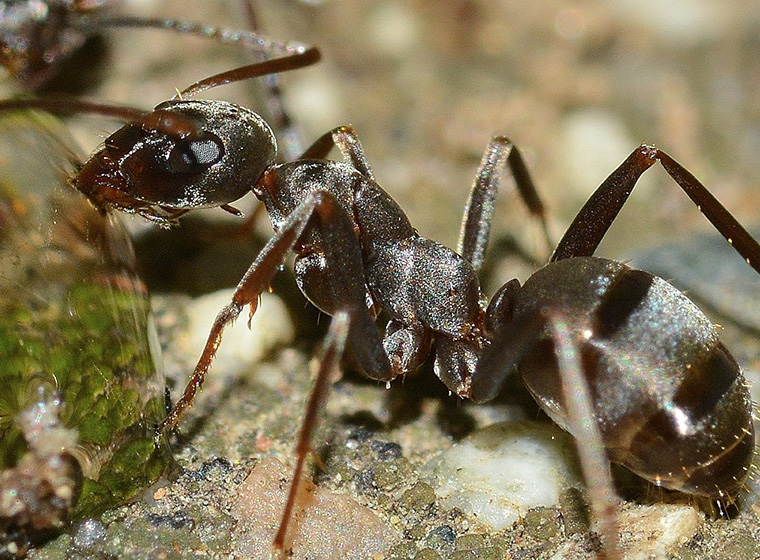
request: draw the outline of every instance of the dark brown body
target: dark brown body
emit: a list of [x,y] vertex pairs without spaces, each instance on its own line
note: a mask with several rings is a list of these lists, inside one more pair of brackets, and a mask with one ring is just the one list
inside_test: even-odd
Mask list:
[[[207,102],[192,100],[180,100],[162,103],[146,116],[143,122],[128,124],[107,138],[103,147],[88,160],[72,180],[72,184],[100,209],[115,208],[128,213],[138,213],[166,227],[190,208],[222,207],[249,192],[253,179],[258,176],[275,160],[276,144],[272,131],[259,115],[243,107],[220,101],[211,106]],[[261,147],[257,150],[226,150],[224,138],[243,137]]]
[[[737,495],[750,467],[754,450],[754,435],[751,404],[747,384],[736,361],[720,341],[716,326],[682,293],[658,277],[614,261],[592,257],[559,260],[534,273],[517,294],[514,306],[514,319],[550,308],[566,319],[575,336],[603,441],[610,458],[658,485],[684,492],[718,498]],[[552,339],[547,333],[520,362],[519,368],[526,385],[544,410],[561,426],[568,426]]]

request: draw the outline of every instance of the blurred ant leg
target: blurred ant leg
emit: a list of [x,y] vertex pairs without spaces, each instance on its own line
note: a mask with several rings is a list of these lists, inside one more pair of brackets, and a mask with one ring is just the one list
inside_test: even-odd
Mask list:
[[[303,150],[302,134],[286,110],[282,90],[280,86],[280,79],[278,75],[274,74],[264,77],[264,100],[269,118],[267,119],[282,140],[281,150],[285,161],[293,161]],[[241,0],[248,23],[248,27],[257,34],[260,29],[260,24],[258,14],[253,2],[249,0]],[[263,60],[265,53],[258,53],[257,61]]]
[[73,22],[71,27],[80,28],[86,32],[110,29],[131,28],[164,30],[211,40],[227,44],[240,45],[262,53],[274,53],[280,55],[294,54],[308,50],[306,45],[297,41],[279,41],[260,34],[255,30],[246,30],[228,29],[187,21],[165,18],[146,18],[138,16],[99,16],[83,15]]
[[[569,422],[568,430],[574,435],[594,517],[599,523],[606,557],[611,560],[619,559],[617,536],[616,510],[617,498],[613,488],[609,465],[597,423],[587,421],[595,418],[593,402],[585,379],[578,355],[577,344],[565,323],[556,317],[539,314],[498,322],[501,328],[495,335],[491,345],[484,349],[472,378],[470,398],[476,402],[484,402],[496,397],[507,376],[514,371],[524,356],[530,352],[548,327],[550,335],[553,339],[562,385],[562,393]],[[511,305],[507,302],[502,307],[508,310]],[[506,290],[513,293],[515,289]]]
[[[292,59],[293,55],[313,54],[317,50],[297,41],[282,42],[272,39],[258,33],[255,11],[249,1],[243,0],[246,16],[254,29],[248,31],[225,29],[182,20],[135,17],[131,16],[99,17],[84,15],[75,20],[72,25],[90,33],[95,30],[127,28],[159,29],[202,38],[228,44],[241,45],[248,48],[259,54],[256,62],[263,62],[269,56]],[[290,134],[293,130],[289,118],[283,109],[277,78],[266,78],[271,92],[267,100],[274,117],[272,121],[277,128],[284,131],[287,140],[285,148],[292,137],[297,138],[297,134]],[[212,85],[205,85],[219,75],[199,82],[182,92],[186,96],[190,96],[221,83],[217,82]],[[275,72],[301,67],[316,62],[319,58],[317,53],[317,58],[305,63],[280,69]],[[301,150],[294,146],[287,155],[288,159]]]
[[578,350],[579,345],[566,323],[559,318],[551,317],[550,323],[561,382],[562,394],[567,413],[568,429],[574,436],[579,459],[586,484],[589,503],[594,517],[598,523],[605,559],[616,560],[621,558],[618,542],[617,508],[619,501],[615,492],[608,460],[599,427],[595,419],[594,406],[587,382],[582,367]]
[[315,141],[298,159],[325,159],[331,150],[335,147],[339,149],[345,160],[367,178],[374,181],[374,177],[367,159],[357,135],[352,126],[340,126],[324,134]]
[[[320,51],[314,47],[286,56],[255,63],[217,74],[199,81],[178,93],[173,99],[190,97],[206,90],[216,87],[235,82],[300,68],[314,64],[320,59]],[[152,113],[128,107],[102,103],[62,99],[29,99],[24,98],[0,101],[0,111],[4,111],[20,109],[39,109],[58,114],[74,113],[97,114],[126,122],[135,121],[139,122]]]
[[714,226],[729,242],[751,267],[760,273],[760,245],[739,223],[717,199],[690,173],[664,152],[652,146],[642,145],[633,152],[598,188],[579,212],[555,250],[550,262],[572,257],[593,255],[602,239],[622,208],[641,174],[659,160],[668,173]]
[[[489,239],[489,245],[493,254],[513,257],[530,267],[531,271],[542,267],[547,263],[548,257],[553,250],[553,245],[541,255],[536,255],[536,250],[528,247],[514,234],[506,232],[502,232],[497,237]],[[496,263],[490,261],[485,258],[481,271],[486,274],[492,273]]]
[[545,209],[528,170],[518,149],[510,140],[504,137],[495,137],[489,144],[484,154],[464,211],[457,252],[469,261],[476,270],[480,270],[483,263],[485,251],[488,243],[495,200],[504,170],[508,169],[513,178],[519,194],[524,204],[533,217],[539,221],[549,253],[553,245],[548,230]]
[[333,316],[329,330],[324,341],[319,370],[309,398],[297,441],[295,451],[296,464],[294,470],[290,487],[278,530],[274,539],[273,546],[277,555],[283,555],[288,528],[294,513],[296,501],[300,490],[302,475],[308,455],[313,451],[311,443],[313,435],[318,426],[320,415],[324,410],[332,384],[334,372],[337,370],[344,351],[350,325],[349,315],[339,311]]
[[250,306],[249,321],[256,309],[259,298],[281,266],[288,252],[294,248],[304,234],[316,226],[321,236],[327,264],[325,271],[329,282],[342,299],[340,310],[351,315],[349,342],[356,360],[370,378],[389,382],[394,376],[382,345],[382,340],[372,317],[366,309],[362,255],[351,220],[331,193],[324,191],[315,191],[292,212],[276,234],[262,249],[241,280],[232,297],[232,301],[219,312],[215,320],[200,358],[182,396],[158,429],[158,434],[177,425],[182,415],[191,405],[202,384],[219,346],[224,328],[239,316],[245,306]]

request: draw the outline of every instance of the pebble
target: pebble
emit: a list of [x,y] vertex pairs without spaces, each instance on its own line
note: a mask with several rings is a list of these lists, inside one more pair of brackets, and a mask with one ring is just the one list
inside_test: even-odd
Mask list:
[[[704,518],[694,506],[678,504],[656,504],[649,506],[635,506],[627,508],[619,513],[618,524],[621,530],[619,544],[625,560],[643,560],[679,557],[678,548],[686,542],[693,539],[704,523]],[[569,558],[586,557],[586,544],[583,540],[573,539],[565,542],[552,556],[552,560],[557,560]]]
[[730,11],[721,8],[720,4],[705,0],[618,0],[611,4],[611,13],[627,23],[636,22],[654,33],[659,39],[681,47],[697,45],[718,39],[730,25],[731,19]]
[[[401,539],[399,533],[385,520],[349,496],[327,492],[306,481],[302,488],[296,515],[298,520],[291,525],[293,533],[289,535],[286,544],[292,558],[340,558],[346,560],[384,557],[392,546]],[[267,458],[258,463],[241,487],[231,513],[237,520],[235,558],[255,560],[268,558],[275,533],[278,527],[290,482],[291,470],[275,458]]]
[[582,485],[580,471],[576,461],[573,439],[556,426],[529,421],[519,421],[495,424],[479,430],[430,461],[423,469],[424,475],[436,491],[444,507],[459,509],[482,525],[498,531],[509,527],[530,509],[542,506],[549,507],[558,505],[561,493],[568,487]]
[[[276,347],[286,345],[292,341],[294,336],[294,328],[286,307],[280,298],[271,294],[263,293],[249,328],[248,323],[248,307],[245,308],[236,321],[226,328],[212,367],[220,372],[237,372],[259,361]],[[179,342],[195,360],[204,346],[212,324],[218,312],[229,303],[233,294],[233,290],[221,290],[190,301],[186,310],[188,322],[186,336]]]
[[[592,189],[596,188],[631,152],[640,142],[631,136],[624,121],[610,111],[598,108],[588,108],[577,110],[566,115],[561,122],[560,143],[562,148],[559,153],[561,160],[560,165],[564,172],[568,187],[581,198],[587,198]],[[646,190],[638,186],[637,191]],[[646,183],[646,175],[641,179]]]

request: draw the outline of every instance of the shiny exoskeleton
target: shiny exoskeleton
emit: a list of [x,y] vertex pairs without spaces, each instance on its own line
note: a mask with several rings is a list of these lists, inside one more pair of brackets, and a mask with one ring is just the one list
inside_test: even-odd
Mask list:
[[[583,466],[590,481],[608,484],[599,457],[619,462],[653,483],[716,499],[735,497],[748,474],[755,444],[747,385],[738,365],[719,341],[716,329],[694,304],[664,280],[613,261],[592,256],[642,173],[658,161],[753,268],[760,271],[760,246],[693,176],[661,150],[645,145],[638,147],[589,199],[554,251],[550,263],[524,282],[509,281],[486,303],[477,277],[488,240],[494,200],[504,168],[514,176],[521,197],[533,214],[543,220],[544,211],[518,150],[506,138],[496,137],[486,150],[466,208],[458,252],[418,235],[399,205],[377,184],[353,129],[341,126],[323,136],[293,162],[274,164],[276,145],[270,127],[251,110],[225,102],[186,100],[164,102],[152,112],[126,115],[131,122],[111,136],[71,182],[104,212],[113,208],[138,213],[167,227],[189,210],[214,206],[225,208],[251,190],[264,202],[275,232],[240,282],[230,303],[219,312],[190,383],[161,429],[174,427],[199,390],[221,340],[222,330],[248,306],[251,313],[290,250],[296,252],[295,271],[299,288],[320,310],[337,318],[328,342],[328,353],[312,396],[297,447],[296,481],[303,468],[317,414],[327,395],[329,374],[345,341],[364,374],[384,383],[413,371],[430,356],[439,379],[457,396],[482,401],[496,397],[507,375],[517,368],[543,410],[579,438],[582,458],[584,445],[592,448]],[[184,96],[231,81],[308,64],[315,55],[309,51],[290,57],[289,67],[275,61],[215,76],[185,90]],[[292,490],[275,544],[282,549],[296,491]],[[382,335],[374,317],[382,309],[391,317]],[[344,162],[324,159],[335,145],[343,154]],[[104,108],[80,107],[109,115]],[[596,508],[609,521],[610,511]]]
[[[534,273],[514,297],[512,314],[517,321],[540,314],[545,306],[565,319],[573,333],[593,401],[599,429],[610,460],[623,465],[647,480],[668,488],[718,499],[738,495],[755,452],[750,398],[739,365],[720,341],[717,328],[685,295],[660,278],[615,261],[593,257],[578,257],[557,261]],[[562,374],[558,368],[551,335],[547,331],[518,361],[525,384],[543,408],[561,427],[569,424],[562,390]],[[475,383],[475,397],[488,397],[477,392],[483,385]]]

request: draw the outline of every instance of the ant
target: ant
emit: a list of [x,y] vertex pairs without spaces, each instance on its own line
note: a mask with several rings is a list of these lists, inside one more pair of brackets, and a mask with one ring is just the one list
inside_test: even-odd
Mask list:
[[52,80],[61,69],[63,63],[81,49],[87,39],[109,29],[143,28],[165,30],[231,44],[241,44],[260,51],[270,48],[265,39],[256,33],[258,25],[254,6],[247,0],[241,1],[252,31],[222,29],[189,21],[133,16],[108,16],[108,6],[114,4],[114,0],[0,0],[0,62],[14,79],[26,90],[39,90]]
[[[226,102],[188,99],[201,91],[236,81],[304,66],[320,58],[317,49],[308,50],[218,74],[194,84],[149,112],[108,105],[50,100],[13,100],[0,103],[0,110],[39,108],[54,112],[85,111],[128,121],[70,180],[103,214],[115,209],[138,214],[167,228],[191,210],[218,206],[235,214],[232,204],[251,190],[264,204],[275,232],[242,277],[229,303],[217,315],[197,365],[184,392],[158,429],[158,434],[175,427],[201,388],[227,326],[248,307],[250,317],[288,253],[294,250],[296,283],[309,301],[333,319],[325,344],[325,352],[296,445],[294,477],[273,547],[283,553],[298,487],[320,412],[329,393],[330,377],[346,347],[365,376],[384,383],[413,372],[431,356],[435,373],[454,395],[480,402],[494,398],[515,368],[545,413],[576,437],[593,510],[601,525],[604,551],[609,558],[619,558],[614,494],[608,462],[619,463],[653,484],[720,501],[735,499],[750,471],[754,448],[752,409],[747,384],[736,361],[721,343],[716,328],[687,297],[659,277],[593,255],[642,174],[658,161],[748,264],[760,273],[760,246],[695,177],[663,151],[645,144],[635,149],[586,202],[544,266],[523,283],[511,279],[486,303],[478,279],[488,241],[495,198],[505,171],[512,175],[524,205],[545,225],[545,210],[518,148],[505,137],[495,137],[486,149],[467,203],[457,252],[419,235],[397,203],[378,185],[354,129],[344,125],[322,135],[294,161],[275,164],[276,142],[269,125],[252,110]],[[381,310],[391,316],[382,334],[375,321]],[[345,161],[325,159],[336,146]]]

